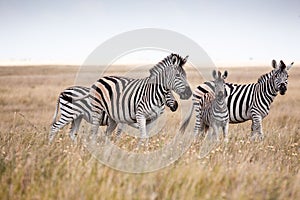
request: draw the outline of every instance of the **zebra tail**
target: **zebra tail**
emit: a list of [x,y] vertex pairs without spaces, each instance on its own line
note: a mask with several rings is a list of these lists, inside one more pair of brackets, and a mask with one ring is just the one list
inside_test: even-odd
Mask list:
[[194,108],[194,107],[193,105],[190,111],[189,115],[184,121],[180,128],[180,132],[183,134],[185,131],[190,121]]
[[56,123],[57,114],[58,114],[60,99],[60,95],[56,103],[56,107],[52,122],[52,126],[55,122]]

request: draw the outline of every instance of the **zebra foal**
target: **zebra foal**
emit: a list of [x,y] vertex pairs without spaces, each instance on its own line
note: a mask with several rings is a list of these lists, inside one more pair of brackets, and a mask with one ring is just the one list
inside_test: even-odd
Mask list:
[[216,137],[218,141],[219,139],[219,129],[222,128],[223,133],[225,142],[228,142],[228,136],[229,116],[226,101],[225,81],[224,81],[227,77],[228,76],[228,72],[226,70],[222,76],[220,71],[218,71],[218,73],[214,70],[213,72],[215,97],[206,97],[205,99],[204,106],[201,113],[200,114],[200,131],[212,129],[209,131],[209,135]]

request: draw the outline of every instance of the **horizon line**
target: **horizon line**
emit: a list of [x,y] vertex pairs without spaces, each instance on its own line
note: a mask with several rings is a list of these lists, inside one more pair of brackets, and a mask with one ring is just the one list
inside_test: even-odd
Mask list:
[[[82,66],[83,64],[79,62],[58,61],[1,61],[0,59],[0,67],[15,67],[36,66]],[[238,60],[240,61],[213,61],[214,65],[218,68],[219,67],[221,68],[226,67],[230,68],[239,67],[266,67],[271,66],[271,61],[268,62],[264,61],[252,61],[254,60],[248,61],[244,61]],[[129,63],[119,64],[114,64],[112,65],[121,66],[144,65],[154,65],[158,63],[135,62],[127,62]],[[294,66],[300,66],[300,62],[294,61]],[[95,65],[90,65],[93,66],[101,66],[104,64],[93,64]],[[290,63],[285,63],[288,64]]]

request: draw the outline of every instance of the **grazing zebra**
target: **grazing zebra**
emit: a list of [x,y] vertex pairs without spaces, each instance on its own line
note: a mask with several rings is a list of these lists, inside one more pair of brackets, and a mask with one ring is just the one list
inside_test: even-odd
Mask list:
[[109,125],[106,131],[106,135],[110,135],[118,123],[124,123],[140,129],[141,138],[147,138],[146,124],[150,123],[161,115],[164,109],[165,95],[172,90],[179,94],[181,99],[187,99],[193,94],[186,79],[186,74],[182,66],[187,62],[187,57],[183,59],[183,58],[176,54],[171,54],[150,69],[150,76],[143,79],[129,79],[124,77],[108,76],[101,78],[92,85],[90,92],[91,103],[93,108],[93,135],[96,135],[100,122],[102,112],[106,112],[109,117]]
[[[51,126],[51,130],[49,135],[49,139],[50,143],[51,143],[57,132],[65,126],[71,122],[71,126],[69,134],[73,142],[76,138],[76,136],[82,119],[85,119],[87,122],[92,124],[92,108],[88,96],[91,89],[86,87],[80,86],[74,86],[68,88],[61,92],[57,101],[56,109],[53,118],[53,122]],[[176,111],[178,107],[178,104],[176,100],[171,91],[167,91],[165,95],[166,104],[172,112]],[[99,122],[101,126],[108,126],[108,116],[103,112]],[[56,120],[59,109],[61,114],[59,119],[57,122]],[[118,133],[119,135],[122,131],[119,126]],[[79,98],[83,96],[85,98]],[[76,100],[77,97],[80,100]]]
[[[261,76],[256,83],[246,84],[238,84],[226,83],[225,88],[228,95],[226,98],[229,114],[229,123],[239,123],[244,122],[248,120],[252,120],[251,135],[253,141],[257,135],[259,139],[263,139],[262,123],[262,119],[268,115],[270,108],[270,106],[276,96],[277,96],[278,92],[283,96],[287,90],[288,80],[288,70],[292,67],[293,63],[287,66],[285,64],[283,61],[280,61],[279,66],[274,59],[272,63],[273,70],[272,71]],[[214,93],[212,89],[213,82],[208,82],[198,86],[193,95],[198,101],[199,105],[199,109],[197,114],[201,111],[203,104],[203,98],[205,95],[205,93]],[[182,126],[182,131],[184,131],[186,126]]]
[[226,96],[225,85],[225,81],[224,81],[227,77],[228,73],[226,70],[222,76],[220,71],[218,71],[218,75],[214,69],[213,74],[214,82],[215,88],[214,86],[215,97],[205,98],[205,100],[203,108],[201,113],[200,114],[201,123],[200,126],[201,128],[206,130],[209,128],[213,130],[212,135],[216,136],[218,141],[219,139],[219,135],[218,133],[220,128],[222,128],[224,137],[226,142],[228,142],[228,137],[227,139],[228,134],[229,118],[228,110],[226,101],[225,100]]

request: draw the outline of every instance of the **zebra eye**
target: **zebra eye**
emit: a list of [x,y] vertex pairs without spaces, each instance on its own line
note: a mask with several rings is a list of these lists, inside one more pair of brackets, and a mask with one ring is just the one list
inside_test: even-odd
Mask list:
[[180,74],[175,74],[175,75],[176,78],[180,78],[181,77]]

